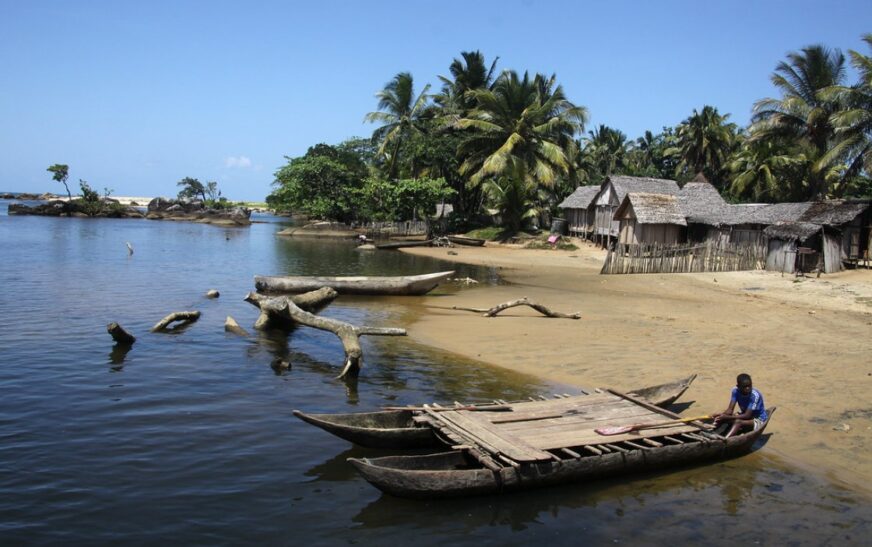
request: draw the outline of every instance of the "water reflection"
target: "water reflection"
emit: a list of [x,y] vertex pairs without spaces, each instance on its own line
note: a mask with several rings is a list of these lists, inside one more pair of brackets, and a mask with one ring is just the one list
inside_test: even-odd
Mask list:
[[[690,541],[722,543],[736,541],[788,543],[818,543],[825,539],[859,540],[871,525],[862,519],[870,512],[864,505],[847,506],[843,501],[844,491],[833,497],[824,487],[778,466],[770,459],[753,454],[738,460],[661,472],[498,496],[467,499],[418,501],[401,499],[384,494],[361,508],[351,519],[365,529],[392,528],[402,522],[418,519],[422,513],[438,514],[440,520],[461,528],[459,534],[472,534],[495,527],[507,527],[516,532],[546,529],[557,537],[584,537],[584,543],[616,542],[672,544]],[[342,480],[343,473],[330,468],[352,452],[348,451],[310,471],[323,480]],[[761,528],[756,520],[742,516],[769,514],[766,527]]]
[[123,368],[124,361],[127,355],[132,348],[132,344],[126,344],[116,343],[113,347],[109,354],[109,362],[113,365],[109,368],[114,372],[120,372]]

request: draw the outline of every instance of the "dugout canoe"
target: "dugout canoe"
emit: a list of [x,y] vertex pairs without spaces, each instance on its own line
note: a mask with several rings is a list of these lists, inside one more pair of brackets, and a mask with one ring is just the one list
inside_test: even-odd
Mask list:
[[[701,463],[737,457],[750,451],[768,424],[768,420],[759,429],[727,438],[708,430],[686,431],[686,425],[641,431],[637,437],[608,438],[589,440],[573,446],[552,448],[545,452],[548,458],[519,461],[506,457],[491,447],[490,453],[485,453],[483,447],[487,443],[454,446],[452,451],[420,456],[393,456],[374,458],[351,458],[347,459],[367,481],[382,491],[395,496],[422,499],[479,495],[492,495],[559,484],[600,479],[606,477]],[[770,419],[775,410],[774,406],[769,412]]]
[[423,295],[431,290],[454,274],[454,270],[411,276],[351,276],[347,277],[325,276],[255,276],[255,287],[258,292],[269,293],[287,293],[294,294],[312,291],[324,287],[331,287],[341,294],[368,295]]
[[[293,414],[304,421],[352,443],[365,447],[387,449],[412,449],[445,447],[446,443],[438,437],[434,429],[415,420],[424,412],[420,410],[408,409],[357,413],[323,414],[305,413],[294,409]],[[630,394],[658,407],[663,407],[672,403],[686,391],[697,375],[693,375],[680,380],[634,390]],[[524,412],[525,407],[542,406],[542,400],[494,404],[470,405],[480,412],[492,412],[488,409],[507,415],[505,408],[511,407],[511,412]],[[579,395],[562,397],[551,399],[552,413],[571,408],[576,399],[586,397],[584,392]],[[441,408],[437,405],[433,408]]]
[[465,236],[454,236],[450,235],[446,237],[450,242],[455,244],[467,246],[484,246],[486,240],[484,239],[467,237]]
[[382,250],[393,250],[410,247],[431,246],[435,240],[432,239],[426,239],[428,240],[410,241],[398,241],[385,243],[375,244],[375,248]]

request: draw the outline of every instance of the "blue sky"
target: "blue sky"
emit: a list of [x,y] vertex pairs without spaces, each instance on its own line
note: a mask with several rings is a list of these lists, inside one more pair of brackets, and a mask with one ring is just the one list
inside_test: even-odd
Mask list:
[[429,82],[436,88],[452,60],[465,50],[481,50],[489,62],[499,55],[498,68],[555,74],[571,100],[590,109],[590,129],[601,123],[620,129],[630,137],[676,124],[707,103],[746,126],[754,101],[775,94],[768,77],[787,53],[814,43],[869,53],[860,36],[872,31],[872,0],[812,2],[802,0],[759,2],[674,1],[548,2],[534,0],[414,2],[336,1],[90,1],[0,0],[0,191],[62,192],[45,168],[54,163],[69,163],[71,181],[86,180],[96,189],[111,188],[116,195],[176,195],[176,182],[186,176],[216,181],[229,199],[262,200],[270,191],[274,171],[285,163],[284,156],[300,156],[316,142],[334,144],[353,136],[370,136],[373,126],[362,122],[365,114],[377,108],[374,94],[400,70],[413,73],[417,89]]

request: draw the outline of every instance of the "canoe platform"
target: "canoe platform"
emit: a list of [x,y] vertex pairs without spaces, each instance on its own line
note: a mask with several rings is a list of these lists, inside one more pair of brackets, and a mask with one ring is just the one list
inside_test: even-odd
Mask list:
[[663,444],[651,438],[665,438],[678,445],[684,440],[698,442],[702,431],[708,438],[711,426],[698,422],[666,424],[637,431],[607,436],[597,433],[596,429],[611,426],[653,424],[679,419],[680,416],[630,395],[613,390],[603,390],[589,395],[573,396],[511,404],[511,412],[453,409],[436,405],[424,405],[424,410],[414,418],[419,424],[429,426],[455,449],[466,451],[486,467],[493,469],[565,459],[567,454],[587,453],[592,454],[627,451],[636,448],[657,447]]

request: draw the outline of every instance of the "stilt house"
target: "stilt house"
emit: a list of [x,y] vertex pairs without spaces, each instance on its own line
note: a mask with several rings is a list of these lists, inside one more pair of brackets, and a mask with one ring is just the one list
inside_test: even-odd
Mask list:
[[679,188],[676,182],[672,180],[639,177],[621,176],[609,176],[602,184],[594,202],[595,209],[594,226],[594,238],[604,246],[608,246],[612,240],[618,237],[620,229],[620,221],[614,219],[615,214],[629,192],[653,194],[662,194],[676,196],[679,192]]
[[675,195],[628,192],[613,218],[619,223],[618,245],[654,244],[665,244],[672,245],[685,241],[684,229],[687,225],[680,203]]
[[600,190],[600,186],[593,186],[580,186],[562,202],[557,206],[563,211],[563,215],[567,222],[569,235],[587,238],[592,233],[594,225],[594,216],[595,210],[592,206],[594,199]]

